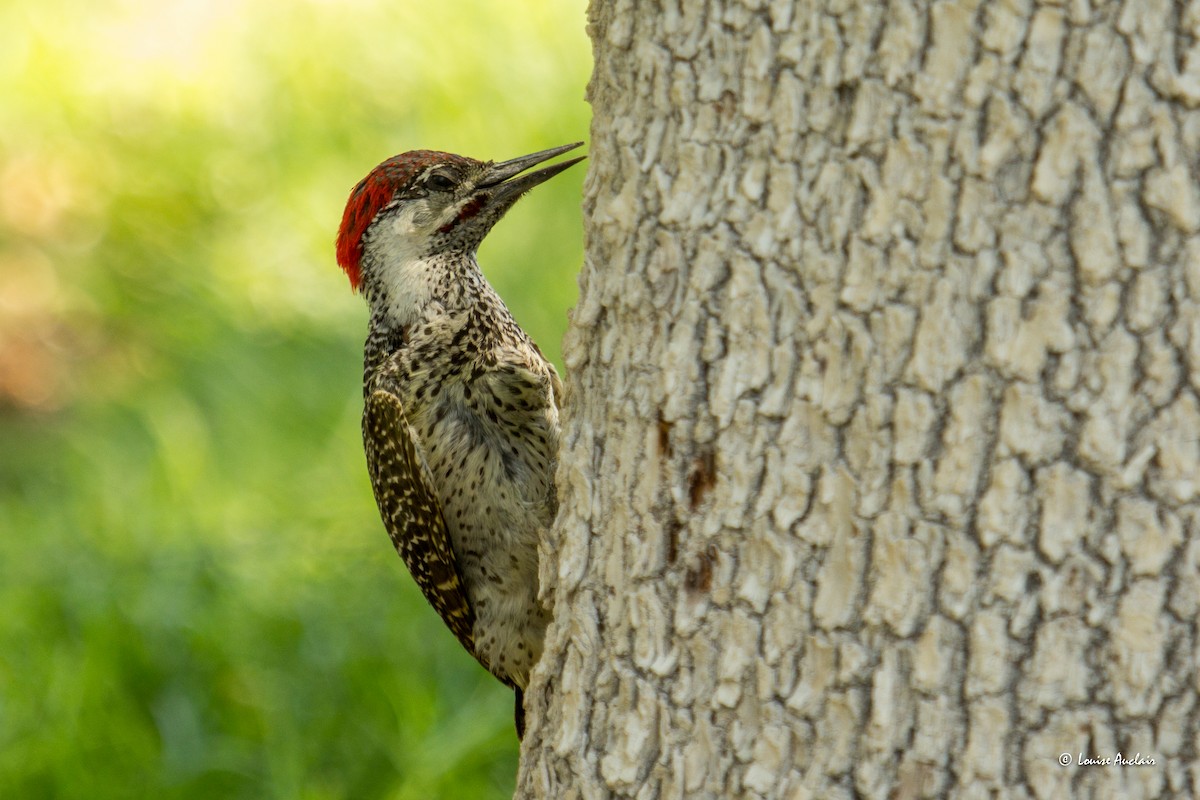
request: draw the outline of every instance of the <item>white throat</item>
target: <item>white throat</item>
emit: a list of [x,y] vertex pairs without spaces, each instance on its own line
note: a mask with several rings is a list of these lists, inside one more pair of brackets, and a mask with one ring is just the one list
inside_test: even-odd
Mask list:
[[440,271],[436,263],[437,257],[428,253],[427,242],[438,222],[422,218],[417,204],[412,204],[370,231],[374,276],[380,288],[381,309],[388,318],[403,326],[416,322],[432,298]]

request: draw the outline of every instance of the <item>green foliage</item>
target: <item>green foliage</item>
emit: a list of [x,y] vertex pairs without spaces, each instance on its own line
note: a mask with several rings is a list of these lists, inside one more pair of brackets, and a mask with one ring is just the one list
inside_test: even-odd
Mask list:
[[[25,0],[0,9],[0,426],[0,797],[407,798],[510,797],[516,760],[510,692],[479,669],[425,604],[388,543],[370,497],[358,432],[364,307],[334,263],[332,241],[349,188],[373,166],[396,152],[424,146],[498,160],[586,137],[589,111],[581,98],[590,64],[582,0],[567,3],[235,2]],[[480,262],[516,315],[551,357],[556,358],[582,252],[578,200],[584,169],[576,167],[525,198],[485,243]]]

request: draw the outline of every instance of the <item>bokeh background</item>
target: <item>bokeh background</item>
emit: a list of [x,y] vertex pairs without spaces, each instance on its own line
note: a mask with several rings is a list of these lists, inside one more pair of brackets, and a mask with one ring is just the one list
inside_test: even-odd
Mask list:
[[[348,191],[376,162],[419,146],[498,160],[586,137],[590,111],[582,98],[591,63],[582,1],[438,0],[9,0],[0,3],[0,798],[498,798],[511,796],[517,759],[510,694],[468,657],[421,598],[387,540],[371,498],[359,438],[361,351],[367,313],[333,260],[333,240]],[[489,238],[479,256],[484,269],[527,330],[556,361],[582,253],[579,196],[584,170],[576,167],[527,196]]]

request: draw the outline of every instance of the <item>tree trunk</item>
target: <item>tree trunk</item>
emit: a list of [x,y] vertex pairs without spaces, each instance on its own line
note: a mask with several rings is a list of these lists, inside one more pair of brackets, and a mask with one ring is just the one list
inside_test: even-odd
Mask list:
[[[518,798],[1161,797],[1200,794],[1197,612],[1200,607],[1200,119],[1200,10],[1161,0],[1089,3],[729,0],[593,0],[590,23],[597,64],[588,95],[595,111],[584,213],[589,237],[580,298],[564,348],[569,389],[559,476],[562,510],[544,557],[543,587],[556,617],[530,690]],[[1079,764],[1081,757],[1143,763]]]

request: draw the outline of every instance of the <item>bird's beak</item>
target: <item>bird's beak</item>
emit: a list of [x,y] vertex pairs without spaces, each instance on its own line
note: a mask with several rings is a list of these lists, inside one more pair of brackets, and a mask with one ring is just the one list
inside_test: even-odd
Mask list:
[[545,167],[541,169],[521,175],[527,169],[580,146],[583,142],[575,143],[552,148],[488,166],[478,185],[478,189],[490,189],[487,205],[507,207],[513,203],[523,194],[537,185],[551,178],[584,159],[582,156]]

